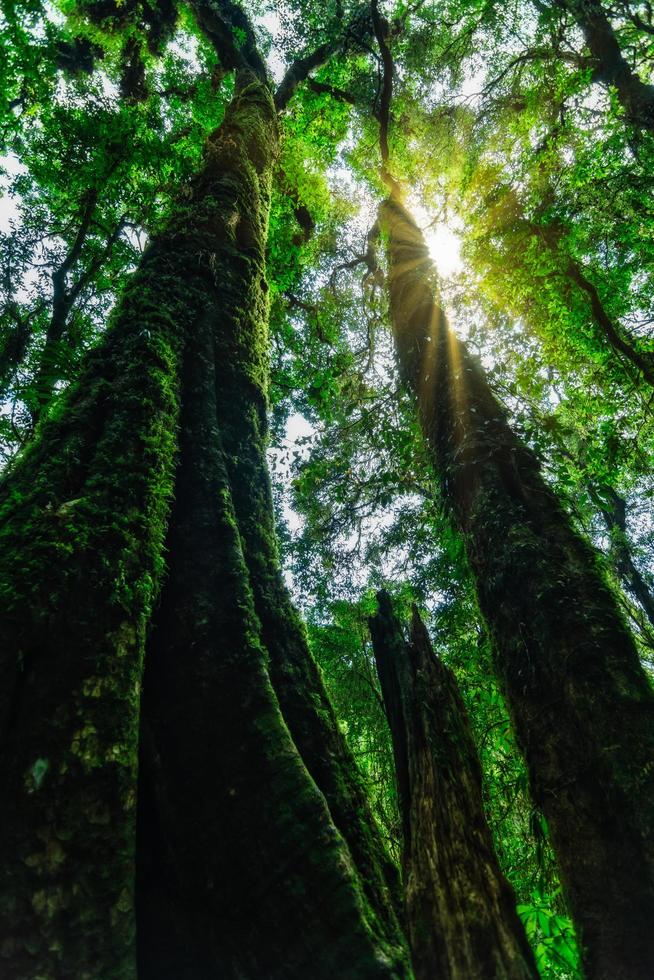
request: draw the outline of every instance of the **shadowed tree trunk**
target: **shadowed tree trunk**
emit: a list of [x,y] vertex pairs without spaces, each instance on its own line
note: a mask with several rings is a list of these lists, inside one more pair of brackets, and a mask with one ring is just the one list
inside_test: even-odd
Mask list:
[[643,82],[629,64],[622,52],[616,33],[602,4],[597,0],[555,0],[557,6],[569,12],[581,30],[593,60],[593,80],[615,88],[618,99],[625,112],[625,117],[632,126],[654,133],[654,86]]
[[564,887],[578,931],[587,976],[607,980],[641,980],[654,974],[654,714],[654,697],[633,643],[593,551],[573,530],[568,517],[541,475],[534,455],[511,433],[504,412],[490,390],[481,367],[454,334],[438,304],[434,271],[421,233],[404,207],[392,197],[381,206],[380,224],[388,236],[390,307],[398,359],[405,382],[416,395],[420,420],[446,500],[462,536],[475,578],[479,603],[493,639],[498,670],[529,771],[533,797],[547,819]]
[[181,209],[176,216],[178,239],[168,234],[149,250],[123,296],[101,345],[89,355],[79,381],[67,392],[0,487],[0,794],[3,801],[0,818],[0,974],[14,977],[133,978],[134,942],[133,888],[139,693],[146,627],[161,574],[161,553],[170,497],[178,413],[179,367],[184,335],[202,310],[204,273],[187,244],[189,215]]
[[403,830],[403,858],[407,924],[415,973],[418,980],[536,980],[538,975],[532,953],[516,911],[515,894],[500,870],[483,807],[481,770],[471,730],[454,674],[435,656],[426,629],[414,607],[410,639],[407,643],[386,592],[378,593],[378,612],[370,621],[373,647],[393,744]]
[[[304,761],[289,732],[274,689],[234,501],[241,489],[230,482],[234,437],[219,409],[227,357],[263,419],[267,373],[265,247],[272,164],[276,146],[276,114],[268,86],[242,71],[224,123],[209,141],[204,166],[165,231],[149,247],[101,345],[90,355],[80,381],[56,404],[1,489],[2,791],[0,974],[14,977],[135,978],[136,787],[140,705],[142,777],[139,789],[139,975],[147,977],[295,977],[408,978],[410,973],[386,886],[383,851],[367,810],[335,827],[324,795],[306,770],[320,763],[340,793],[341,813],[356,812],[358,783],[347,752],[314,745],[321,758]],[[167,580],[154,621],[143,700],[141,680],[146,631],[160,584],[173,478],[175,501],[167,536]],[[304,692],[307,727],[313,713],[338,748],[316,670],[310,663],[313,688]],[[178,466],[174,472],[180,397],[182,422]],[[365,860],[371,883],[361,884]],[[251,422],[242,420],[245,443]]]
[[[241,356],[234,357],[233,339],[223,325],[215,334],[217,408],[236,515],[262,637],[270,658],[270,674],[284,717],[307,768],[328,800],[334,822],[347,839],[372,904],[384,914],[391,934],[397,930],[396,912],[401,908],[398,871],[382,846],[356,766],[339,729],[315,661],[309,650],[304,626],[293,607],[282,574],[278,551],[271,489],[266,460],[268,421],[266,394],[267,372],[267,333],[265,314],[238,323],[242,345]],[[256,302],[251,300],[250,309],[257,309]]]
[[[401,940],[384,873],[386,861],[351,759],[342,741],[299,622],[281,581],[265,458],[267,402],[267,290],[264,261],[271,172],[276,142],[276,117],[265,87],[252,83],[250,96],[232,109],[212,149],[217,176],[211,191],[234,230],[213,254],[218,274],[202,324],[204,350],[191,354],[175,506],[169,537],[170,571],[147,660],[144,709],[143,809],[140,836],[140,976],[186,978],[216,974],[227,977],[406,977]],[[302,765],[302,759],[329,800],[338,834],[322,796]]]

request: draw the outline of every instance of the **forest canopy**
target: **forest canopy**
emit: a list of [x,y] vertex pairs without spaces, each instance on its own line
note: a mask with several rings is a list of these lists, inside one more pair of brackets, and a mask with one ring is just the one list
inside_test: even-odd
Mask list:
[[640,980],[654,975],[654,523],[654,15],[647,0],[371,0],[242,0],[2,0],[0,8],[0,647],[3,797],[0,976],[37,979],[382,978]]

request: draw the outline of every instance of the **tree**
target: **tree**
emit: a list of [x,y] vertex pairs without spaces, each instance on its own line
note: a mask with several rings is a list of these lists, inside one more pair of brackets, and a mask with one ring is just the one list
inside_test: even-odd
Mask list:
[[[532,793],[545,813],[590,976],[646,976],[654,957],[642,914],[652,901],[652,841],[648,841],[653,788],[648,775],[654,739],[654,696],[629,633],[591,552],[571,528],[563,511],[540,475],[536,460],[513,434],[479,367],[453,332],[437,302],[428,252],[417,225],[397,198],[384,203],[379,221],[388,236],[390,313],[401,371],[416,398],[422,427],[448,504],[462,535],[475,579],[480,607],[494,639],[498,670],[529,770]],[[624,935],[632,936],[625,950]]]
[[[82,1],[59,8],[29,0],[6,4],[0,21],[0,139],[13,153],[0,176],[16,215],[4,227],[0,302],[4,724],[0,769],[11,804],[3,810],[3,857],[10,876],[2,893],[4,971],[57,976],[408,976],[398,858],[397,796],[391,782],[391,747],[364,625],[380,585],[402,581],[393,591],[432,615],[440,656],[457,673],[483,770],[482,792],[502,872],[515,888],[520,914],[546,980],[579,977],[572,930],[558,872],[569,895],[588,870],[552,819],[560,793],[569,823],[590,838],[624,811],[626,834],[607,869],[650,820],[652,799],[619,759],[650,773],[639,708],[619,722],[617,704],[648,696],[636,652],[651,660],[651,136],[579,31],[580,18],[600,11],[631,78],[648,90],[649,12],[447,1],[439,6],[298,1],[264,15],[256,5],[196,0],[190,5]],[[420,239],[416,272],[435,311],[444,297],[467,337],[467,349],[435,318],[439,343],[470,360],[471,403],[484,411],[499,448],[490,460],[469,411],[458,429],[453,371],[442,374],[433,415],[465,450],[454,457],[422,437],[411,386],[401,384],[370,232],[379,202],[401,178],[423,223],[453,217],[462,236],[465,273],[436,289]],[[594,926],[624,922],[629,902],[649,888],[637,849],[599,896],[589,885],[573,902],[589,971],[635,969],[647,938],[635,915],[622,961]],[[544,623],[553,639],[546,651],[533,628],[525,645],[516,556],[539,556],[528,625]],[[574,747],[610,745],[611,757],[584,768],[579,799],[553,775],[549,748],[557,744],[562,782],[583,767]],[[602,720],[587,742],[575,738],[553,701],[563,693],[582,719]],[[580,630],[579,604],[616,639],[613,652]],[[330,697],[283,579],[292,574]],[[534,640],[542,668],[526,678],[512,659]],[[533,795],[496,677],[503,678],[520,741],[527,748]],[[493,506],[470,516],[466,486],[493,490]],[[305,523],[284,522],[292,491]],[[532,514],[552,531],[536,548]],[[618,775],[625,782],[606,804],[602,788]],[[636,627],[633,643],[619,619],[618,603]],[[297,412],[307,433],[292,444]],[[383,170],[374,149],[382,126]]]
[[[231,25],[218,17],[208,29],[226,43],[220,54],[237,73],[236,94],[223,124],[209,140],[204,166],[165,230],[150,244],[103,342],[88,359],[85,372],[4,482],[4,558],[23,548],[21,578],[6,564],[4,779],[12,805],[4,814],[4,853],[10,887],[4,898],[5,955],[15,972],[72,970],[78,975],[133,976],[135,804],[140,688],[146,630],[161,579],[163,535],[174,478],[178,496],[168,535],[179,546],[170,559],[165,609],[176,623],[195,622],[194,636],[156,630],[143,717],[149,815],[166,841],[165,900],[153,911],[145,900],[139,971],[157,976],[162,949],[148,946],[148,929],[170,926],[168,906],[181,901],[190,932],[172,931],[163,961],[176,977],[219,968],[229,974],[286,971],[286,975],[315,975],[408,976],[386,875],[390,870],[301,632],[279,580],[262,449],[265,427],[267,285],[263,257],[277,121],[263,62],[250,51],[251,66],[232,43]],[[223,853],[213,847],[216,812],[207,792],[207,774],[215,763],[215,742],[210,738],[207,758],[197,745],[195,780],[189,780],[188,760],[166,739],[159,696],[178,688],[181,650],[192,650],[183,678],[194,693],[177,719],[193,737],[198,688],[206,694],[205,710],[238,747],[213,782],[230,832],[244,834],[240,848],[226,832]],[[208,575],[196,591],[187,575],[188,546],[204,539]],[[246,499],[235,505],[240,468],[258,480],[255,522]],[[277,97],[281,106],[313,65],[310,58],[293,67]],[[267,876],[284,874],[288,907],[266,888]],[[305,765],[333,798],[340,833]],[[189,834],[169,817],[190,806],[195,826]],[[179,465],[172,466],[180,402],[182,439]],[[230,907],[246,932],[238,936],[225,918]],[[60,566],[58,587],[50,586],[51,561]],[[191,894],[203,907],[201,921],[192,917]],[[311,901],[316,902],[314,925],[306,930]],[[289,684],[301,673],[304,687],[295,693]],[[245,451],[236,463],[233,453],[242,437]],[[229,426],[242,411],[242,433]],[[152,876],[146,869],[140,878],[147,892]],[[352,833],[351,851],[340,834]],[[245,940],[259,934],[255,948]]]
[[481,772],[466,712],[453,673],[435,657],[424,625],[414,605],[409,642],[405,640],[388,593],[378,592],[378,613],[369,620],[375,656],[392,738],[403,828],[403,860],[407,922],[415,971],[418,978],[437,976],[452,978],[534,978],[539,975],[516,910],[515,896],[498,865],[483,808]]

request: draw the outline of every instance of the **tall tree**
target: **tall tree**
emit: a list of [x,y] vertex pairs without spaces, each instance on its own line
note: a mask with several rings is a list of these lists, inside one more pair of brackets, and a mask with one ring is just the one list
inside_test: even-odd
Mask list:
[[645,977],[653,970],[654,949],[646,924],[654,912],[654,843],[652,839],[654,724],[654,692],[640,665],[634,644],[592,552],[571,528],[569,519],[541,476],[536,458],[511,432],[503,410],[488,387],[481,368],[450,327],[439,303],[432,262],[419,228],[396,196],[383,204],[379,220],[388,238],[390,313],[401,372],[416,399],[421,423],[445,497],[462,536],[476,582],[479,604],[494,641],[498,669],[529,770],[532,793],[546,817],[590,977]]
[[[227,68],[237,69],[237,91],[223,124],[208,141],[204,165],[163,232],[152,241],[102,341],[80,379],[42,425],[38,436],[4,480],[3,785],[12,804],[3,811],[3,861],[8,873],[3,896],[3,952],[8,970],[30,974],[135,976],[134,895],[136,780],[141,679],[146,635],[160,584],[171,494],[177,492],[169,530],[168,578],[152,638],[142,721],[144,773],[141,795],[141,915],[140,973],[194,977],[206,970],[227,975],[394,977],[410,975],[387,881],[391,874],[354,769],[279,576],[264,458],[267,361],[267,289],[264,260],[272,167],[277,147],[277,113],[316,62],[309,57],[294,65],[274,104],[263,62],[255,47],[236,47],[235,27],[253,44],[253,32],[238,10],[227,5],[198,11]],[[255,502],[243,501],[242,469],[258,482]],[[158,946],[172,909],[182,913],[163,948]],[[151,906],[146,900],[154,875],[163,897]],[[174,732],[168,729],[171,697],[180,699]],[[22,551],[22,572],[12,574],[15,551]],[[321,791],[334,792],[334,820]],[[174,467],[181,404],[180,462]],[[50,578],[53,563],[61,569],[56,587]],[[217,847],[216,819],[225,830]],[[270,880],[283,884],[283,902]]]
[[[581,30],[590,53],[593,79],[615,89],[619,101],[624,111],[627,122],[637,128],[654,133],[654,86],[643,81],[629,63],[622,49],[616,32],[611,22],[611,12],[598,0],[556,0],[556,4],[562,9],[570,13],[576,24]],[[653,29],[641,20],[641,24],[645,31]],[[539,2],[536,7],[542,9]]]
[[434,654],[426,629],[414,605],[409,642],[405,638],[387,592],[378,592],[378,612],[369,620],[374,652],[392,737],[403,829],[403,859],[407,923],[416,977],[420,980],[438,976],[450,980],[535,979],[539,974],[516,910],[515,894],[500,871],[483,807],[481,770],[469,723],[454,674]]
[[[10,802],[2,817],[8,884],[2,886],[2,974],[153,976],[407,976],[410,971],[397,917],[397,876],[370,816],[369,798],[395,854],[398,824],[387,735],[368,642],[359,638],[372,602],[360,589],[401,576],[436,608],[472,721],[485,773],[484,790],[501,865],[521,896],[519,909],[546,980],[577,974],[573,935],[539,803],[546,798],[554,843],[579,823],[589,848],[567,849],[562,873],[596,974],[618,952],[611,928],[598,954],[599,919],[625,920],[647,873],[634,841],[650,816],[643,679],[591,552],[572,533],[563,508],[608,554],[626,586],[625,610],[644,625],[635,638],[645,656],[651,484],[651,136],[631,116],[576,25],[597,8],[528,3],[372,4],[373,46],[368,5],[294,1],[269,18],[245,2],[146,3],[82,0],[59,11],[36,0],[14,0],[0,18],[1,140],[16,151],[0,178],[18,206],[2,243],[0,361],[8,382],[0,416],[0,449],[6,460],[35,438],[2,476],[3,723],[0,768]],[[378,120],[386,133],[383,181],[394,192],[385,218],[393,231],[400,173],[427,214],[455,209],[466,238],[466,273],[446,291],[488,370],[483,378],[434,313],[439,350],[462,358],[462,370],[435,365],[446,394],[436,449],[422,440],[412,399],[399,385],[372,238],[362,244],[364,213],[381,187],[372,147]],[[266,460],[269,416],[275,442],[288,448],[290,404],[322,429],[293,446],[306,522],[294,578],[321,664],[331,643],[344,684],[327,677],[339,714],[335,718],[282,577]],[[603,11],[632,79],[648,88],[651,13],[625,4]],[[490,648],[457,534],[440,509],[444,496],[463,530],[493,637],[534,777],[535,801],[489,664]],[[610,850],[635,867],[632,893],[623,868],[598,899],[587,867],[597,852],[607,874]],[[640,968],[635,917],[622,970]],[[267,74],[279,55],[292,67],[276,91]],[[394,126],[390,126],[391,39],[397,60]],[[540,569],[523,597],[520,571],[537,557]],[[365,790],[339,727],[368,777]],[[608,843],[624,813],[626,840]],[[579,807],[566,779],[580,773]],[[366,262],[362,296],[352,271]],[[350,600],[339,611],[326,600],[336,594]],[[275,356],[269,404],[268,346]],[[507,411],[487,399],[488,381]]]

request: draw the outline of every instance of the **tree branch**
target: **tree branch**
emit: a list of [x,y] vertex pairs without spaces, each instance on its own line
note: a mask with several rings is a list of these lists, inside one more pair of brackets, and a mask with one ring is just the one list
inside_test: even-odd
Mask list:
[[[200,27],[214,47],[222,65],[229,70],[250,70],[263,82],[268,82],[268,73],[266,64],[259,50],[254,29],[244,10],[231,0],[190,0],[190,4]],[[241,45],[237,41],[237,31],[244,35],[244,41]]]
[[[278,111],[282,111],[287,105],[300,84],[308,78],[311,72],[325,64],[335,53],[347,51],[350,46],[354,47],[363,43],[369,30],[368,17],[359,13],[349,23],[337,38],[319,45],[316,49],[307,55],[298,57],[288,69],[277,89],[275,96],[275,104]],[[339,97],[354,102],[344,93],[340,93]],[[336,89],[331,94],[336,94]]]

